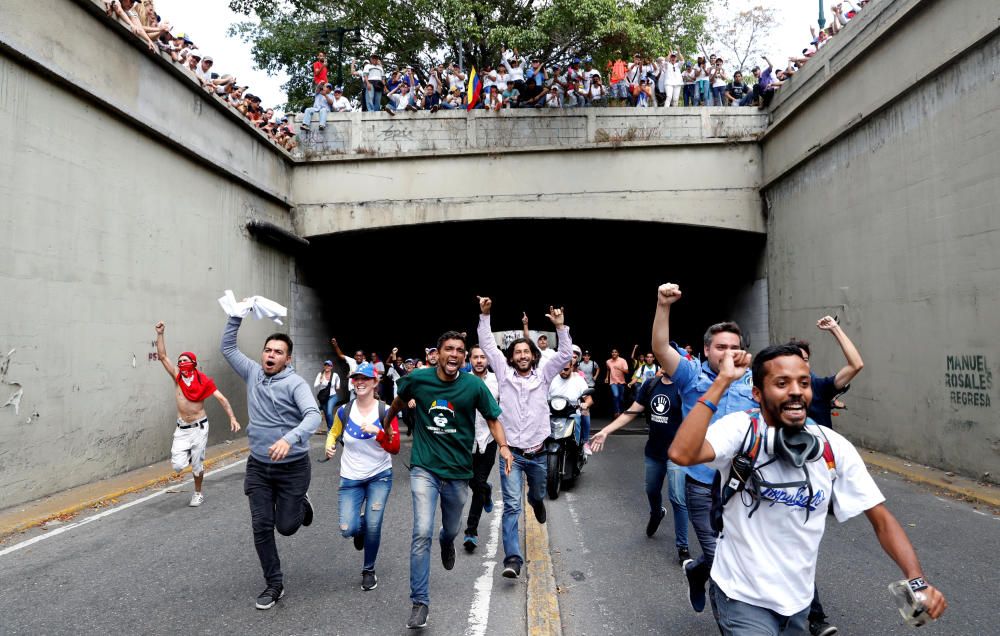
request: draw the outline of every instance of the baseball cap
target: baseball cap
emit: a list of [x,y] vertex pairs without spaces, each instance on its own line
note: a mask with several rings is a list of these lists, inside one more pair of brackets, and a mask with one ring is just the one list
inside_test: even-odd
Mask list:
[[427,353],[429,354],[430,352],[437,351],[437,347],[430,347],[425,349],[425,353]]
[[357,366],[357,367],[354,371],[350,373],[350,377],[352,378],[360,376],[373,379],[377,379],[377,373],[373,365],[367,361]]
[[330,360],[326,360],[323,362],[324,366],[333,366],[333,362]]
[[204,62],[206,61],[209,62],[214,62],[213,58],[209,56],[206,56],[202,58],[203,63]]

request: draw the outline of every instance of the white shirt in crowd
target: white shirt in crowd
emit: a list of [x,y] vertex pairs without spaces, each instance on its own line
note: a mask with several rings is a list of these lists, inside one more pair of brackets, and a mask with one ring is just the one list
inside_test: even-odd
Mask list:
[[[480,453],[485,452],[486,446],[494,439],[490,431],[487,422],[477,409],[475,417],[475,452]],[[499,392],[499,385],[496,375],[491,371],[487,371],[486,377],[483,380],[493,397],[499,402],[500,397]]]
[[[376,440],[376,435],[358,437],[352,431],[360,430],[361,426],[367,424],[382,428],[381,424],[378,420],[379,410],[377,405],[367,417],[362,416],[360,407],[355,403],[349,412],[346,404],[338,408],[338,414],[343,413],[342,423],[344,427],[343,441],[344,447],[341,457],[340,476],[346,479],[357,480],[367,479],[391,468],[391,456]],[[359,429],[349,426],[349,421],[353,422]]]
[[[331,371],[331,377],[332,383],[331,390],[331,394],[335,394],[341,385],[340,376],[335,371]],[[317,375],[314,384],[314,388],[320,389],[326,386],[327,382],[324,380],[322,370]]]
[[[579,401],[582,394],[589,388],[583,377],[578,373],[571,373],[570,377],[565,379],[560,375],[556,376],[550,385],[549,394],[550,397],[561,396],[571,400]],[[579,407],[576,412],[579,413]]]
[[712,88],[719,87],[724,87],[728,84],[728,80],[723,69],[717,69],[713,76],[712,83]]
[[333,103],[330,108],[333,112],[348,112],[353,111],[349,100],[342,95],[339,97],[334,99]]
[[384,80],[384,68],[380,65],[374,65],[370,63],[366,63],[361,72],[361,76],[368,79],[369,82],[374,81],[380,81]]
[[680,62],[676,62],[672,63],[667,61],[664,66],[666,73],[666,86],[681,86],[685,83],[682,77],[682,67]]
[[[822,458],[806,464],[814,493],[810,501],[806,487],[762,490],[766,498],[750,519],[738,493],[723,507],[724,530],[718,541],[711,577],[728,597],[773,611],[784,616],[791,616],[808,607],[812,602],[818,549],[825,529],[828,507],[832,504],[837,521],[843,522],[881,503],[885,500],[853,445],[840,434],[828,428],[810,425],[808,430],[829,440],[836,466],[833,473]],[[727,476],[733,457],[743,451],[744,438],[750,425],[750,415],[745,412],[736,412],[721,418],[709,427],[706,438],[717,456],[708,466]],[[792,482],[804,480],[804,471],[779,460],[761,469],[762,477],[772,483]],[[770,459],[764,447],[758,452],[757,467]],[[811,510],[806,522],[806,505]]]

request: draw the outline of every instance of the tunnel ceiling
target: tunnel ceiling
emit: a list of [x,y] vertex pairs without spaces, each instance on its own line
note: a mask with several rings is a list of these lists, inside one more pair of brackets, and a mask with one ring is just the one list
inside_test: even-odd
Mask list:
[[477,294],[494,298],[493,330],[520,329],[521,311],[527,311],[532,329],[548,329],[550,324],[544,315],[550,303],[564,306],[574,341],[603,361],[613,346],[627,355],[635,344],[648,348],[657,285],[667,281],[680,283],[685,296],[672,315],[672,336],[681,343],[697,344],[706,325],[732,317],[732,294],[755,278],[756,264],[764,249],[764,236],[733,231],[652,223],[566,220],[512,220],[483,222],[457,222],[343,234],[313,239],[309,253],[298,261],[302,281],[321,293],[330,335],[338,338],[345,350],[377,351],[383,358],[394,345],[406,356],[418,357],[446,330],[467,331],[473,341],[478,318]]

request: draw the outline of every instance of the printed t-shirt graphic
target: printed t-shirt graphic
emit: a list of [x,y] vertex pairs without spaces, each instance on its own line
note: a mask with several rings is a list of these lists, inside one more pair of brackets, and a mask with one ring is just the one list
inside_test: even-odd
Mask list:
[[415,370],[399,380],[398,395],[403,401],[416,400],[414,435],[411,463],[446,479],[470,479],[472,475],[472,453],[475,442],[475,414],[477,410],[490,420],[500,417],[500,407],[483,381],[472,374],[460,373],[453,382],[445,382],[438,378],[436,366]]

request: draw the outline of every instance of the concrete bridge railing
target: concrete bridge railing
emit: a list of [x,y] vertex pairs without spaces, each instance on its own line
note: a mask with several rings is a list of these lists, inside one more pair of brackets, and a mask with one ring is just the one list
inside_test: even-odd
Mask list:
[[356,159],[366,157],[437,155],[451,153],[485,152],[490,153],[526,150],[577,148],[596,145],[617,146],[625,144],[685,144],[756,141],[767,125],[768,115],[755,109],[734,107],[664,108],[643,109],[611,107],[552,110],[462,111],[399,113],[393,117],[385,113],[330,113],[325,131],[319,131],[315,118],[310,131],[301,131],[297,158],[312,160]]

